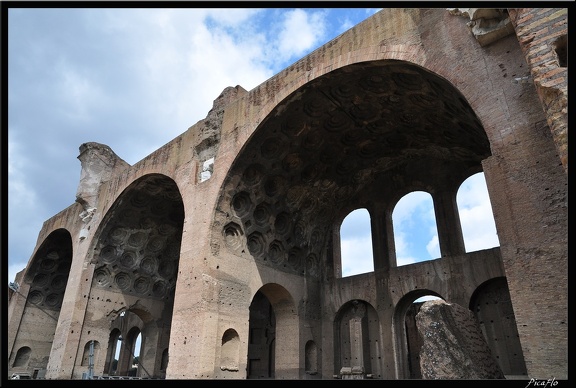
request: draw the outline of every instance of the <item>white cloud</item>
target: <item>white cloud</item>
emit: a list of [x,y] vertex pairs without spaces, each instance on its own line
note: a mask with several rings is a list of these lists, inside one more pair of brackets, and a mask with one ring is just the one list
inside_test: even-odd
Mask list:
[[326,31],[325,12],[315,12],[309,13],[300,9],[296,9],[285,13],[285,18],[282,23],[281,28],[278,34],[278,54],[281,58],[288,59],[296,56],[300,56],[317,45],[324,36]]
[[[226,10],[222,11],[191,9],[187,10],[162,10],[156,13],[141,12],[132,17],[134,23],[123,35],[126,40],[121,47],[129,47],[131,54],[123,63],[131,63],[134,78],[139,90],[137,106],[154,106],[155,115],[147,118],[151,125],[151,130],[165,135],[150,151],[180,134],[207,114],[215,100],[225,87],[240,85],[248,91],[272,75],[272,71],[264,65],[262,48],[267,45],[263,35],[249,28],[242,29],[241,34],[237,34],[238,23],[255,14],[256,10]],[[136,29],[132,26],[141,24],[140,28]],[[139,159],[148,154],[141,154]]]
[[393,215],[394,225],[409,225],[413,223],[414,214],[419,214],[419,218],[423,215],[430,215],[430,209],[427,205],[431,202],[431,198],[430,194],[422,191],[414,191],[402,197],[396,204],[393,211]]
[[349,213],[343,220],[340,228],[342,276],[349,276],[374,271],[370,217],[366,209],[360,208]]
[[413,257],[405,256],[397,256],[396,263],[397,267],[401,266],[415,263],[420,261],[422,260]]
[[60,100],[60,107],[59,112],[62,116],[74,121],[80,121],[85,123],[94,119],[94,106],[100,103],[99,99],[101,95],[98,85],[93,82],[94,78],[87,74],[83,74],[79,68],[71,66],[65,59],[61,59],[56,68],[57,95]]
[[470,252],[499,246],[499,240],[497,234],[490,200],[483,173],[478,173],[468,178],[462,185],[457,196],[460,220],[467,252]]
[[240,34],[242,30],[250,29],[254,29],[253,24],[254,20],[258,19],[258,14],[261,14],[265,10],[256,8],[252,9],[243,9],[235,8],[233,9],[218,9],[194,10],[197,11],[205,11],[207,17],[211,18],[216,23],[227,28],[233,28],[237,30],[236,32]]
[[394,232],[394,238],[395,250],[397,258],[403,256],[407,256],[408,254],[408,248],[409,246],[406,240],[406,234],[401,232],[399,228],[395,227]]
[[[433,259],[440,258],[441,254],[440,255],[439,239],[437,234],[434,234],[432,238],[426,245],[426,249],[429,254],[431,259]],[[436,230],[434,227],[434,231]]]
[[[439,250],[437,233],[432,198],[430,194],[422,191],[416,191],[407,194],[400,199],[395,206],[392,216],[393,221],[395,246],[398,266],[403,265],[400,263],[409,263],[411,259],[416,262],[434,259],[439,257]],[[397,258],[408,258],[401,260]]]
[[349,276],[374,271],[372,245],[371,237],[369,235],[363,238],[345,239],[341,240],[342,273],[342,276]]
[[11,159],[9,155],[13,155],[17,152],[22,155],[24,153],[20,150],[16,150],[20,146],[14,141],[9,139],[8,144],[9,161],[8,166],[9,171],[8,188],[8,192],[11,203],[16,206],[31,206],[35,203],[36,193],[28,187],[26,183],[23,179],[22,167],[22,163],[26,160],[25,156],[19,159]]

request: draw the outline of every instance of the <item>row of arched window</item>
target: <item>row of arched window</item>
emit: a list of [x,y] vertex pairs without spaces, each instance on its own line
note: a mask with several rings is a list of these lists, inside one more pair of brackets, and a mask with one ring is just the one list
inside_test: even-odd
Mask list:
[[[432,195],[423,191],[414,191],[405,195],[396,203],[392,216],[397,267],[441,257]],[[466,253],[496,247],[499,243],[490,201],[483,172],[471,176],[460,185],[456,198]],[[366,208],[359,208],[349,213],[344,219],[340,228],[340,238],[342,273],[343,277],[374,271],[370,214]]]

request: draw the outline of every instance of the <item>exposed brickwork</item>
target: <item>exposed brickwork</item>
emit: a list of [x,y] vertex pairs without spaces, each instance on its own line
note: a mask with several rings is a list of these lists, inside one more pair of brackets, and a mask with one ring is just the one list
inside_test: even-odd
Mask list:
[[[520,353],[495,342],[502,336],[518,340],[528,377],[567,379],[567,160],[557,157],[566,139],[566,73],[556,62],[553,44],[565,26],[566,13],[556,9],[510,9],[517,31],[481,46],[467,26],[467,20],[441,9],[383,9],[381,11],[248,92],[240,87],[227,88],[205,118],[134,165],[114,169],[88,191],[95,212],[81,218],[83,207],[77,202],[45,222],[27,268],[19,274],[20,292],[11,297],[8,315],[8,350],[10,366],[22,348],[40,349],[46,357],[35,357],[36,366],[47,369],[46,379],[80,379],[87,366],[80,364],[89,341],[98,341],[102,349],[95,359],[95,373],[109,373],[114,354],[111,344],[120,332],[126,340],[133,324],[146,338],[141,360],[154,377],[174,379],[223,379],[265,377],[280,379],[331,379],[343,369],[360,367],[375,379],[406,379],[420,374],[409,364],[417,358],[406,342],[412,337],[405,318],[411,304],[421,296],[434,295],[465,307],[484,301],[479,315],[491,321],[486,330],[512,320],[511,309],[499,310],[509,295],[499,293],[498,310],[483,306],[494,299],[485,283],[495,279],[506,280],[518,331],[499,330],[489,343],[506,360]],[[428,190],[434,199],[441,258],[397,267],[391,213],[399,198],[413,190]],[[484,171],[501,247],[462,253],[461,232],[453,199],[462,180],[479,171]],[[364,207],[371,212],[375,271],[342,278],[339,227],[350,210]],[[44,290],[45,275],[55,257],[43,244],[71,246],[72,258],[61,269],[69,274],[64,295],[56,328],[45,326],[42,332],[33,317]],[[213,158],[210,179],[201,180],[199,167]],[[126,370],[130,362],[125,345],[120,367]],[[530,73],[536,86],[514,80]],[[258,331],[262,347],[248,341]],[[345,357],[364,361],[344,366]],[[56,281],[50,286],[59,292],[64,282]],[[89,174],[83,183],[91,184],[98,176]],[[64,232],[66,239],[55,239],[55,231]]]
[[567,25],[568,9],[534,8],[509,9],[510,18],[515,28],[520,44],[530,68],[532,77],[539,96],[543,104],[546,114],[548,123],[552,132],[558,151],[560,159],[566,171],[568,170],[568,138],[567,115],[567,67],[560,67],[558,57],[554,50],[555,41],[561,37],[567,35]]

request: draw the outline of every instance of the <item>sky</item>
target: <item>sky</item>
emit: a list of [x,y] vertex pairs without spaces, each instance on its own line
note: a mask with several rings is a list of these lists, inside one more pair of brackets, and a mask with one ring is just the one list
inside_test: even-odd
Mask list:
[[[79,146],[87,141],[107,144],[121,158],[132,165],[181,134],[208,114],[214,101],[226,87],[239,85],[250,90],[376,12],[378,8],[321,8],[305,9],[283,8],[206,9],[192,8],[93,8],[9,8],[8,13],[7,161],[8,215],[7,234],[8,246],[7,275],[9,283],[26,266],[34,250],[43,222],[74,203],[80,176]],[[468,189],[466,207],[460,215],[463,226],[471,223],[476,231],[484,230],[493,237],[478,235],[470,238],[492,246],[498,245],[490,208],[483,178]],[[433,227],[421,228],[416,232],[398,228],[397,244],[398,265],[439,257]],[[342,247],[360,256],[350,255],[356,267],[345,274],[361,273],[372,264],[363,241],[369,241],[369,229],[344,237]],[[413,221],[413,207],[398,204],[398,216],[408,227]],[[409,201],[427,214],[419,195]],[[422,242],[419,249],[412,247],[416,234]]]

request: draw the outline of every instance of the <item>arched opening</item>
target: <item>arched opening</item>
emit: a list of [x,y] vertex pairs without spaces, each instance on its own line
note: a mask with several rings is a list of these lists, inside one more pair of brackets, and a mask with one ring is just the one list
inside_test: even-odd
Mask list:
[[497,235],[493,213],[484,175],[482,171],[467,178],[460,186],[457,193],[457,200],[458,210],[466,252],[471,252],[495,247],[499,246],[499,240]]
[[366,208],[354,210],[347,215],[342,222],[340,229],[340,241],[342,269],[342,277],[350,276],[374,271],[374,265],[372,247],[372,237],[371,230],[370,215]]
[[129,331],[127,336],[123,343],[126,351],[120,353],[119,364],[120,370],[126,370],[126,376],[139,376],[139,361],[141,346],[141,334],[140,330],[136,326]]
[[292,297],[285,288],[278,284],[268,283],[261,287],[256,293],[250,305],[249,318],[249,327],[247,373],[247,379],[300,379],[300,363],[299,340],[294,340],[299,338],[299,321],[295,304]]
[[[156,358],[153,358],[146,354],[146,350],[156,356],[161,357],[160,352],[149,344],[155,344],[154,340],[158,335],[155,323],[151,321],[149,313],[143,310],[136,308],[121,311],[118,315],[111,323],[111,333],[109,339],[109,345],[105,370],[111,375],[131,377],[155,378],[162,377],[159,371],[161,367],[160,363],[156,366]],[[152,335],[151,341],[149,341],[148,334]]]
[[97,341],[91,340],[86,343],[84,347],[83,354],[81,362],[81,366],[94,366],[94,362],[98,357],[100,349],[100,343]]
[[474,312],[484,336],[490,348],[504,375],[511,379],[527,375],[527,371],[518,332],[511,299],[506,278],[500,277],[485,282],[476,289],[470,301],[470,310]]
[[118,364],[119,355],[122,343],[121,342],[121,333],[119,329],[115,329],[110,332],[108,343],[108,348],[104,370],[104,375],[112,376],[116,375]]
[[408,352],[408,359],[409,379],[421,379],[422,375],[420,367],[420,350],[422,346],[422,339],[416,325],[416,317],[423,303],[429,300],[443,299],[435,295],[427,294],[414,300],[406,312],[405,319],[406,340]]
[[29,358],[30,360],[31,351],[30,347],[25,346],[18,349],[12,365],[15,368],[25,368],[28,366]]
[[[111,341],[104,373],[126,376],[131,374],[143,377],[164,377],[166,372],[160,370],[161,353],[169,347],[174,294],[177,280],[184,216],[184,205],[177,185],[172,179],[160,174],[148,174],[134,181],[120,195],[107,213],[95,235],[91,261],[95,268],[87,310],[102,311],[115,318],[109,330],[119,329],[120,333]],[[85,328],[97,330],[101,322],[90,322],[90,316],[86,316]],[[119,312],[117,304],[118,294],[130,309]],[[118,360],[117,370],[114,367],[114,359]],[[126,331],[134,327],[134,332]]]
[[380,325],[377,313],[373,306],[362,300],[353,300],[343,305],[337,313],[334,323],[334,374],[344,379],[382,378],[382,361],[379,356],[382,352],[380,340]]
[[415,318],[424,302],[430,300],[443,299],[439,294],[430,290],[421,289],[413,291],[405,295],[399,302],[394,313],[394,330],[395,336],[394,340],[396,349],[396,364],[397,378],[402,379],[422,379],[422,374],[420,368],[420,362],[419,357],[422,340],[418,331]]
[[553,45],[554,47],[554,52],[556,55],[558,62],[558,66],[561,67],[567,67],[567,61],[568,63],[567,54],[567,35],[563,35],[559,37],[558,37],[554,43]]
[[165,372],[167,368],[169,359],[168,349],[167,348],[163,350],[161,360],[160,371]]
[[[266,116],[239,153],[224,181],[214,216],[214,237],[226,236],[226,249],[233,254],[254,261],[258,267],[264,266],[303,276],[319,278],[324,274],[330,279],[342,273],[338,246],[340,222],[350,209],[369,208],[372,220],[372,233],[379,246],[373,245],[374,267],[380,269],[424,259],[441,258],[435,236],[432,212],[424,213],[428,226],[421,226],[419,231],[427,234],[416,255],[408,254],[397,259],[394,255],[393,229],[387,220],[389,205],[399,193],[421,190],[434,194],[472,170],[480,168],[482,161],[490,155],[489,143],[481,123],[463,96],[449,82],[419,66],[403,61],[387,60],[357,63],[329,72],[307,83],[284,99]],[[271,227],[262,227],[262,221]]]
[[403,196],[396,204],[392,214],[397,266],[399,266],[436,259],[440,257],[440,251],[433,200],[429,193],[421,191],[414,191]]
[[72,248],[72,239],[70,233],[64,229],[57,229],[49,234],[35,253],[23,278],[23,282],[30,285],[27,296],[26,302],[17,334],[14,342],[13,349],[17,349],[26,346],[35,351],[29,355],[28,366],[31,376],[33,370],[47,370],[51,350],[69,276],[73,253]]
[[275,354],[274,350],[276,330],[276,319],[273,308],[268,299],[262,292],[258,291],[255,295],[250,305],[249,326],[247,376],[248,379],[267,379],[274,378]]
[[[404,61],[384,60],[362,62],[336,69],[306,83],[282,100],[260,123],[238,153],[223,182],[213,217],[212,243],[222,247],[220,239],[224,236],[226,253],[249,263],[266,278],[271,270],[309,279],[319,293],[328,292],[339,281],[344,289],[357,278],[341,279],[340,223],[351,210],[365,208],[370,211],[374,270],[378,276],[397,266],[448,257],[462,257],[464,250],[455,201],[455,186],[472,172],[481,171],[482,162],[491,155],[490,144],[482,124],[462,94],[445,79],[419,66]],[[402,225],[394,225],[392,212],[403,194],[423,195],[427,210],[422,210],[416,224],[418,234],[425,233],[415,253],[404,253],[402,244],[416,242],[416,235],[407,234],[395,238],[396,231],[402,232]],[[405,348],[405,309],[394,326],[403,332],[399,340]],[[407,366],[408,354],[407,347],[400,363]],[[407,303],[406,308],[417,298],[423,295],[418,295]],[[408,371],[397,376],[409,377]]]

